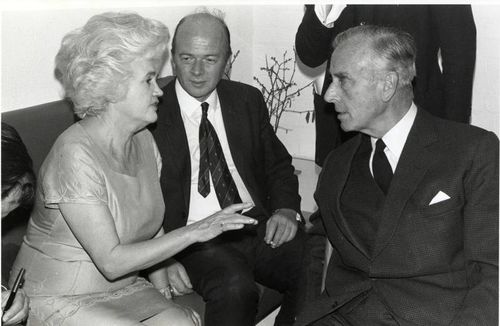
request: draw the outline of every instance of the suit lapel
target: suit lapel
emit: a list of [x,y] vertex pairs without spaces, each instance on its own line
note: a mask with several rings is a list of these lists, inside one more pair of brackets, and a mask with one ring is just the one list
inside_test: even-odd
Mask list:
[[191,166],[189,150],[184,124],[181,117],[180,108],[175,89],[175,80],[174,80],[168,84],[164,90],[165,95],[163,97],[164,102],[161,107],[161,114],[164,118],[160,120],[166,127],[161,129],[164,130],[164,134],[166,141],[166,147],[170,157],[164,159],[170,160],[174,166],[174,170],[179,172],[185,175],[183,187],[186,209],[189,207],[190,188],[191,170]]
[[358,240],[352,231],[341,210],[341,196],[348,179],[350,172],[353,159],[362,141],[362,135],[358,135],[354,140],[355,142],[353,146],[349,146],[345,152],[336,154],[340,157],[346,157],[346,160],[340,160],[338,166],[333,168],[336,176],[341,178],[332,183],[331,193],[329,193],[327,198],[333,198],[333,201],[328,201],[330,209],[334,217],[339,217],[334,219],[335,223],[351,244],[359,250],[365,257],[369,259],[369,254],[367,250]]
[[217,93],[219,100],[228,143],[232,158],[238,172],[249,192],[253,195],[253,191],[249,189],[248,178],[248,172],[246,168],[244,151],[248,151],[249,147],[244,142],[244,137],[241,136],[250,134],[247,130],[249,127],[246,117],[242,108],[245,102],[240,99],[245,94],[238,94],[238,98],[234,96],[234,92],[231,92],[226,81],[221,79],[217,88]]
[[427,171],[432,158],[431,154],[426,147],[434,143],[439,139],[436,131],[433,126],[433,121],[429,118],[428,114],[422,110],[418,110],[417,115],[402,152],[386,198],[381,220],[378,229],[374,250],[373,258],[379,255],[389,242],[399,222],[403,210],[407,202],[416,189],[420,181]]

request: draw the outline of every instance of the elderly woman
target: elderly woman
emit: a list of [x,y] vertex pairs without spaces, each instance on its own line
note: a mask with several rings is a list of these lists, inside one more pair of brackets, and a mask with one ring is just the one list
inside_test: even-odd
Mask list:
[[[3,122],[1,123],[1,139],[2,165],[1,163],[2,199],[1,205],[2,213],[2,219],[19,206],[31,206],[34,197],[35,177],[32,167],[32,161],[25,146],[16,130],[11,126]],[[2,284],[1,302],[2,312],[2,325],[14,325],[26,319],[28,315],[28,309],[29,301],[22,289],[18,290],[10,308],[5,310],[6,303],[10,294],[10,290]]]
[[[199,222],[165,234],[161,226],[165,210],[159,182],[161,159],[151,133],[144,127],[156,121],[158,97],[163,95],[156,82],[156,78],[165,61],[169,37],[167,28],[160,22],[144,18],[136,14],[105,13],[91,18],[85,26],[67,35],[56,58],[56,71],[68,97],[73,101],[76,113],[82,120],[74,124],[59,136],[40,170],[35,205],[24,242],[14,265],[13,276],[22,266],[27,270],[24,289],[32,301],[28,325],[201,325],[198,314],[169,300],[170,295],[165,271],[160,263],[193,243],[210,240],[225,231],[242,228],[246,224],[256,224],[255,220],[235,213],[250,206],[246,203],[233,205]],[[138,272],[148,269],[151,283],[138,276]]]

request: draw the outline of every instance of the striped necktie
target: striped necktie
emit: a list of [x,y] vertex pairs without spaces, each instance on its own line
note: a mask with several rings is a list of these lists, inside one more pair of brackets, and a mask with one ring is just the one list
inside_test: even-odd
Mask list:
[[220,206],[224,208],[234,203],[242,203],[237,189],[226,162],[222,148],[214,128],[208,119],[207,114],[209,104],[205,102],[201,103],[202,115],[199,131],[200,157],[200,161],[198,183],[198,192],[205,198],[210,192],[210,186],[209,175],[211,175],[213,183]]

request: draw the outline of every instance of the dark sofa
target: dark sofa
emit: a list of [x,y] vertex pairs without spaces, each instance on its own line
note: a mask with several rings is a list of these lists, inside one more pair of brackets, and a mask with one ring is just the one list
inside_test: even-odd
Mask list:
[[[61,100],[23,109],[2,113],[2,121],[11,125],[18,131],[27,147],[33,161],[35,174],[36,174],[58,135],[70,125],[76,121],[70,101]],[[8,280],[9,272],[25,233],[26,226],[29,216],[29,211],[19,208],[2,220],[2,285]],[[280,305],[282,297],[278,292],[259,285],[261,292],[257,321],[260,321]],[[175,302],[193,307],[203,316],[204,312],[204,303],[201,297],[195,293],[187,296],[175,298]],[[160,81],[164,84],[169,80],[168,79]]]

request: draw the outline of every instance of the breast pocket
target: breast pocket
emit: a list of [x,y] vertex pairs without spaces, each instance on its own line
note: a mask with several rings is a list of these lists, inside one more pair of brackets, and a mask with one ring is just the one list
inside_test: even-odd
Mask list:
[[406,261],[412,266],[413,272],[417,271],[420,273],[434,273],[437,271],[444,271],[452,265],[454,257],[462,250],[463,244],[463,220],[461,212],[462,208],[462,203],[456,199],[450,198],[450,199],[431,205],[413,206],[408,206],[407,209],[404,222],[400,223],[400,242],[405,244],[407,250],[406,257]]
[[456,198],[449,198],[449,199],[430,205],[422,205],[417,207],[415,212],[417,216],[424,218],[431,218],[446,215],[455,211],[462,209],[463,204],[462,201]]

